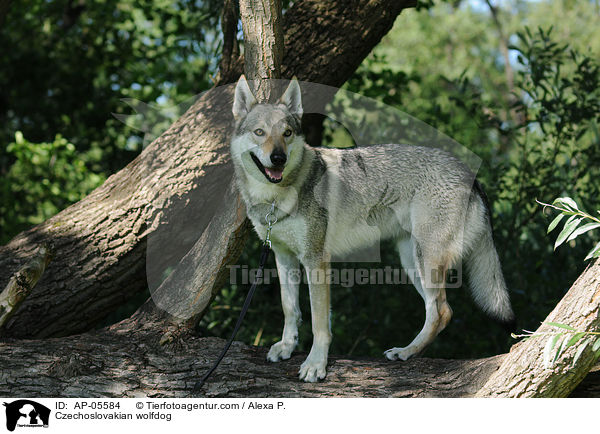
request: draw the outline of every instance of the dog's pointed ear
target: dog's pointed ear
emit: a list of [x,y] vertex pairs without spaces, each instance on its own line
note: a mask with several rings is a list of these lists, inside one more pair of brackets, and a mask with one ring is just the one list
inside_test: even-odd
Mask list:
[[232,110],[235,120],[238,120],[248,114],[249,110],[258,102],[250,89],[247,81],[244,75],[241,75],[237,83],[235,90],[234,100]]
[[288,86],[288,87],[281,97],[280,102],[286,106],[291,113],[301,118],[303,113],[303,110],[301,98],[301,90],[298,82],[296,78],[297,77],[293,77]]

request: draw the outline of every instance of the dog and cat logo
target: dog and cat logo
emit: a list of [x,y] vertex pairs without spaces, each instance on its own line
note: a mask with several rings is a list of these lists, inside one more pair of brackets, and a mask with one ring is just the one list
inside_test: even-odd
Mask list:
[[6,427],[10,432],[14,431],[16,427],[26,427],[30,428],[35,427],[48,427],[51,410],[43,405],[31,400],[24,400],[24,399],[2,404],[6,407]]

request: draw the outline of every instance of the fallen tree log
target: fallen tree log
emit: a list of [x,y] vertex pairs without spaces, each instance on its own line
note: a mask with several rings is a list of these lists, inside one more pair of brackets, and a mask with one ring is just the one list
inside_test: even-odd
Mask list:
[[[199,338],[187,336],[164,345],[159,344],[159,336],[153,327],[143,330],[123,326],[84,335],[28,341],[6,341],[0,344],[0,366],[9,367],[0,371],[0,395],[11,397],[23,396],[34,397],[183,397],[190,396],[193,385],[216,358],[224,342],[217,338]],[[298,369],[306,355],[296,354],[289,360],[274,364],[266,361],[266,348],[248,346],[235,342],[220,366],[197,396],[216,397],[332,397],[453,396],[472,396],[499,365],[504,356],[471,361],[428,359],[414,359],[404,363],[386,361],[383,357],[376,359],[351,359],[333,356],[330,360],[327,379],[323,382],[311,384],[302,382],[297,378]]]
[[[0,344],[0,395],[8,397],[190,397],[193,385],[216,358],[224,342],[218,338],[202,338],[187,336],[164,345],[159,344],[159,335],[153,327],[146,329],[119,327],[85,335],[25,341],[8,340]],[[381,358],[350,358],[331,355],[326,379],[319,383],[303,383],[297,377],[298,368],[307,355],[297,353],[287,361],[272,363],[266,361],[267,348],[248,346],[235,342],[220,366],[197,396],[214,397],[473,397],[508,356],[502,355],[476,360],[453,360],[417,358],[404,362],[391,362]],[[574,391],[572,396],[600,397],[600,371],[595,371]]]

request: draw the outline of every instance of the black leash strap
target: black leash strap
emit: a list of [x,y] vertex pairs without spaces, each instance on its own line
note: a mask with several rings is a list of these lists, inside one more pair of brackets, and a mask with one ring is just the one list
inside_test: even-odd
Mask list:
[[263,279],[263,270],[271,249],[268,244],[265,244],[262,250],[259,265],[256,276],[256,278],[249,290],[239,316],[231,336],[221,352],[218,358],[211,368],[203,377],[200,381],[195,384],[194,391],[198,391],[210,376],[216,369],[228,351],[241,325],[243,320],[259,282]]
[[271,244],[270,235],[273,223],[276,223],[277,219],[274,214],[274,202],[272,203],[270,212],[266,215],[265,219],[268,225],[266,238],[263,244],[256,277],[249,290],[243,305],[239,316],[231,336],[221,352],[218,358],[206,374],[195,385],[193,389],[195,393],[200,390],[206,381],[219,365],[229,349],[239,329],[247,311],[258,284],[262,281],[265,265],[271,250]]

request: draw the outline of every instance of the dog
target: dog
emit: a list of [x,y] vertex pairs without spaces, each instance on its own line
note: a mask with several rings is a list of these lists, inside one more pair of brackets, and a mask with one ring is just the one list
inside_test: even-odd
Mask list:
[[451,319],[452,311],[446,299],[446,278],[449,268],[465,261],[474,300],[488,315],[502,322],[511,322],[514,318],[499,259],[493,242],[489,209],[485,194],[469,169],[455,156],[441,149],[396,144],[376,145],[345,149],[311,147],[306,144],[301,129],[303,107],[299,82],[293,79],[276,103],[258,103],[243,75],[236,84],[232,109],[235,125],[230,144],[236,182],[247,209],[247,213],[259,237],[264,240],[267,232],[265,217],[273,205],[276,222],[272,226],[271,241],[280,281],[282,306],[285,317],[282,338],[269,349],[267,360],[274,362],[290,358],[298,342],[298,327],[301,316],[299,305],[298,282],[286,277],[304,267],[309,285],[313,341],[309,355],[300,367],[299,378],[307,382],[315,382],[325,377],[329,347],[332,339],[330,323],[330,288],[326,281],[314,277],[326,270],[333,255],[343,255],[385,239],[395,242],[404,270],[417,270],[410,280],[425,302],[426,319],[423,328],[408,346],[391,348],[384,353],[389,360],[405,360],[422,352],[446,326]]

